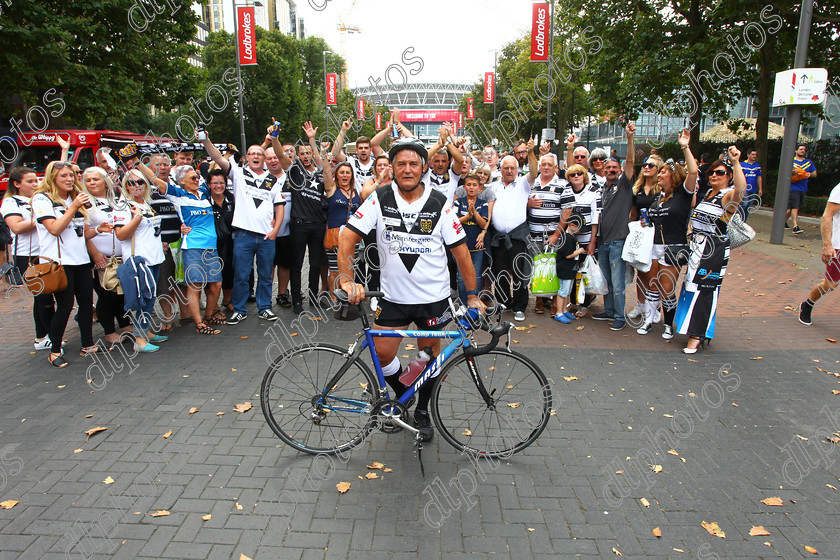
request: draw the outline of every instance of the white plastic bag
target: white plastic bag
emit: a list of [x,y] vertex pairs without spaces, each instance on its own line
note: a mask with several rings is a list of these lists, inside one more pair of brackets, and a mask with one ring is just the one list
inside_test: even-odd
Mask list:
[[609,292],[606,280],[595,257],[591,255],[587,255],[581,268],[583,276],[584,288],[585,293],[591,295],[604,295]]
[[629,222],[629,233],[625,241],[622,254],[622,258],[629,265],[637,269],[642,272],[646,272],[650,270],[654,235],[654,227],[642,227],[639,221]]

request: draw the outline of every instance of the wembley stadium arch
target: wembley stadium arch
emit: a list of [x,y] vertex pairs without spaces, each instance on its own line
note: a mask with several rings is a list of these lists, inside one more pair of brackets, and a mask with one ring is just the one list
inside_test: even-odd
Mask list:
[[445,122],[457,122],[460,100],[470,92],[473,84],[461,84],[429,82],[391,85],[372,85],[351,89],[357,99],[362,98],[379,106],[400,108],[400,121],[424,142],[433,142],[438,138],[437,129]]

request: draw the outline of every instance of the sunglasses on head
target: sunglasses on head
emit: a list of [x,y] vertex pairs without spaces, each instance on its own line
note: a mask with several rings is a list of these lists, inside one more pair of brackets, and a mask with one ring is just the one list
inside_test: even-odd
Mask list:
[[66,167],[72,167],[73,163],[69,162],[54,162],[52,166],[56,169],[62,169]]
[[642,167],[650,169],[659,167],[657,165],[657,164],[650,162],[644,163]]
[[573,178],[575,177],[582,176],[583,174],[583,172],[575,172],[567,174],[567,177]]
[[714,175],[720,176],[724,176],[728,174],[728,171],[724,169],[719,168],[712,170],[711,170],[706,174],[710,177]]

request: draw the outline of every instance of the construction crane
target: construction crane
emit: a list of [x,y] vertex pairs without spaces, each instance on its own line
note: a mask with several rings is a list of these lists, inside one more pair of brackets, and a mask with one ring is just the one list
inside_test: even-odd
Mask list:
[[[362,29],[357,26],[347,25],[346,21],[349,21],[356,4],[357,0],[353,0],[352,4],[347,12],[344,16],[339,18],[339,22],[337,28],[340,34],[340,45],[339,49],[341,57],[347,60],[345,42],[345,38],[347,34],[361,33]],[[342,83],[347,84],[347,71],[342,76]]]

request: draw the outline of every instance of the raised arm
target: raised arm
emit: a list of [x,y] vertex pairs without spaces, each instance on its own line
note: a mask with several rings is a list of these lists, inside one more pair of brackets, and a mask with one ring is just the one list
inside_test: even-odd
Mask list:
[[449,130],[447,130],[447,141],[446,148],[452,159],[452,170],[455,174],[460,175],[462,174],[464,157],[458,147],[452,139],[451,135],[449,134]]
[[327,154],[322,155],[323,161],[323,177],[325,189],[325,195],[327,198],[331,197],[334,193],[336,188],[335,181],[332,175],[332,171]]
[[[687,129],[683,129],[678,138],[678,142],[685,158],[687,175],[684,183],[691,193],[696,191],[697,179],[699,171],[697,163],[689,147],[690,137],[690,133]],[[744,180],[743,171],[741,171],[741,178]],[[740,152],[737,153],[740,157]],[[740,171],[740,163],[739,168]]]
[[[528,150],[528,160],[529,170],[528,177],[529,183],[533,184],[539,173],[539,161],[533,149],[533,139],[531,139],[531,149]],[[543,156],[548,154],[550,150],[550,142],[544,142],[540,147],[540,159]]]
[[206,152],[219,167],[220,169],[224,171],[226,175],[230,173],[231,165],[228,160],[225,159],[221,153],[211,142],[205,132],[205,138],[201,142]]
[[317,133],[317,127],[313,128],[311,122],[307,120],[302,127],[308,138],[309,143],[312,150],[313,161],[316,167],[320,168],[323,164],[318,146],[315,138]]
[[566,144],[566,168],[567,168],[574,164],[574,154],[575,144],[578,139],[576,135],[572,132],[567,139]]
[[167,183],[156,176],[147,165],[141,162],[137,162],[139,163],[134,168],[138,170],[155,186],[160,193],[160,194],[165,195],[167,190]]
[[352,125],[351,121],[345,120],[342,124],[341,128],[338,133],[333,149],[332,154],[339,162],[343,162],[347,160],[346,154],[343,151],[343,147],[345,143],[347,134]]
[[428,160],[430,163],[434,156],[439,150],[445,146],[447,130],[446,125],[448,123],[444,123],[444,126],[441,126],[438,130],[439,134],[439,138],[435,143],[428,151]]
[[55,139],[61,148],[61,153],[59,161],[67,161],[69,153],[70,144],[69,140],[64,139],[56,132]]
[[384,153],[384,151],[381,147],[382,142],[391,132],[393,128],[390,122],[383,129],[375,134],[371,139],[371,150],[374,158]]
[[635,124],[631,120],[626,127],[627,147],[627,153],[624,164],[623,169],[624,174],[628,181],[632,182],[635,171],[634,167],[635,165],[635,156],[634,137],[636,130]]
[[741,166],[740,161],[741,152],[733,145],[728,148],[728,155],[733,167],[733,173],[734,191],[726,195],[732,198],[730,199],[737,204],[740,204],[743,199],[747,186],[746,179]]

